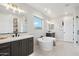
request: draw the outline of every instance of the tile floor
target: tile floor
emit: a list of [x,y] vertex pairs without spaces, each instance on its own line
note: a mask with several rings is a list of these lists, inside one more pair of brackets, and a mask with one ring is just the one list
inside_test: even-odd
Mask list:
[[40,49],[38,45],[35,45],[34,52],[31,56],[79,56],[79,46],[77,46],[75,47],[73,43],[60,41],[56,41],[56,46],[54,47],[53,48],[51,51],[45,51],[41,49]]

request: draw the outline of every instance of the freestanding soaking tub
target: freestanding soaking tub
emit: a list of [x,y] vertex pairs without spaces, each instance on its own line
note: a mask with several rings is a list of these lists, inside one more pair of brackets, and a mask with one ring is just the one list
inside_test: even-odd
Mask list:
[[52,37],[41,37],[43,38],[38,38],[37,40],[40,48],[44,50],[49,50],[53,49],[53,41],[56,39]]

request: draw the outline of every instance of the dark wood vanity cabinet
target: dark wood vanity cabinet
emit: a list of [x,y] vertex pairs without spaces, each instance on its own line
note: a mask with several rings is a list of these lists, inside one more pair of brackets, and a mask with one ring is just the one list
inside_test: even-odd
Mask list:
[[29,38],[26,38],[21,40],[13,41],[8,43],[0,44],[0,56],[26,56],[30,55],[33,51],[33,37]]
[[25,38],[27,39],[23,39],[18,41],[11,42],[11,55],[14,56],[26,56],[30,55],[33,51],[33,38]]

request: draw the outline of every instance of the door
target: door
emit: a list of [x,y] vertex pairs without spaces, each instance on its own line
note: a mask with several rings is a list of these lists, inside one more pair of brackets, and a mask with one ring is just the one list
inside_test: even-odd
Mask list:
[[67,16],[69,17],[65,17],[64,20],[64,41],[73,42],[73,35],[74,37],[73,32],[74,34],[73,29],[73,17],[71,16]]
[[28,55],[30,55],[33,51],[33,46],[34,48],[33,43],[33,36],[32,38],[28,38]]

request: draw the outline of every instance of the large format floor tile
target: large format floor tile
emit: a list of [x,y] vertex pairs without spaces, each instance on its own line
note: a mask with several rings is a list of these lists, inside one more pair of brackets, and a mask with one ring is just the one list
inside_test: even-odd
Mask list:
[[56,44],[55,48],[54,46],[53,49],[49,51],[45,51],[39,48],[39,45],[35,45],[34,52],[32,55],[33,56],[79,56],[79,46],[77,46],[75,47],[73,43],[60,41],[57,41]]

